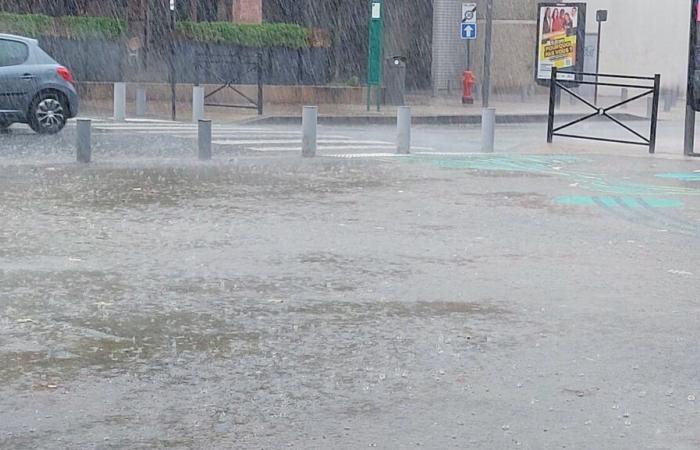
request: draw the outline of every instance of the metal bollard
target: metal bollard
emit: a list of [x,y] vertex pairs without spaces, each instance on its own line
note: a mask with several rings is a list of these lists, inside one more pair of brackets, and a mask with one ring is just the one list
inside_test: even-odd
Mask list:
[[209,161],[212,157],[212,120],[198,120],[198,154],[199,160],[204,161]]
[[124,121],[126,118],[126,83],[118,82],[114,84],[113,102],[114,106],[114,119],[118,121]]
[[204,88],[200,86],[195,85],[193,88],[193,95],[192,118],[194,123],[204,119],[204,105],[205,99]]
[[305,106],[303,109],[302,124],[302,157],[313,157],[316,155],[317,145],[317,130],[318,108],[314,106]]
[[81,163],[91,163],[91,120],[87,119],[77,119],[77,140],[76,144],[77,150],[77,161]]
[[136,92],[136,117],[145,117],[147,110],[147,95],[145,87],[139,86]]
[[411,108],[409,107],[403,106],[398,108],[397,121],[397,128],[398,132],[397,141],[397,154],[409,154],[411,146]]
[[486,153],[490,153],[494,152],[495,131],[496,113],[496,108],[484,108],[482,111],[482,152]]
[[654,100],[653,96],[649,96],[651,97],[647,97],[647,109],[646,118],[647,118],[651,119],[653,114],[653,104]]
[[[621,91],[621,102],[628,100],[629,96],[629,92],[628,88],[622,88]],[[621,107],[623,108],[627,108],[627,104],[626,104]]]

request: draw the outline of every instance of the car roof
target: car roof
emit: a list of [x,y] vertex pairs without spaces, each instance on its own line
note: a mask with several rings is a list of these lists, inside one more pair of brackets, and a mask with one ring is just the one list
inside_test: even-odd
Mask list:
[[30,38],[21,36],[8,34],[4,34],[0,33],[0,39],[7,39],[19,41],[23,42],[30,45],[38,45],[38,41],[35,39]]

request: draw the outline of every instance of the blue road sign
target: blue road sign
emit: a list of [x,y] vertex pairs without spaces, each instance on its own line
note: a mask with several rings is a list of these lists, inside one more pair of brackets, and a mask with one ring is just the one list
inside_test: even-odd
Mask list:
[[464,40],[473,40],[477,39],[477,24],[473,23],[461,23],[461,38]]

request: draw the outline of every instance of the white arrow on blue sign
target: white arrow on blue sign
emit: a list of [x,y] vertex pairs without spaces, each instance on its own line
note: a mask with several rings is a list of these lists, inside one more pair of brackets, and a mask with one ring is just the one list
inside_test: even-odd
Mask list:
[[473,23],[461,23],[461,38],[465,40],[473,40],[477,39],[477,24]]

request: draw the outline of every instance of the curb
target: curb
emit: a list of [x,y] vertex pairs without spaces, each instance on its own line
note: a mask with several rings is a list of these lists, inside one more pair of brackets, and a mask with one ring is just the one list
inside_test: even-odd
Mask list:
[[[391,115],[371,116],[373,115],[347,116],[319,115],[317,123],[325,125],[396,125],[396,116]],[[413,116],[411,124],[418,125],[477,125],[481,123],[481,115],[436,115],[434,116]],[[504,114],[496,116],[496,122],[500,124],[515,124],[546,123],[548,119],[548,114]],[[246,119],[236,122],[241,124],[278,125],[301,125],[301,116],[265,116]],[[615,115],[619,120],[634,121],[644,121],[649,119],[644,117],[626,113]],[[584,114],[558,114],[557,123],[572,121],[580,118]],[[608,120],[605,118],[593,118],[589,120],[601,121]]]

